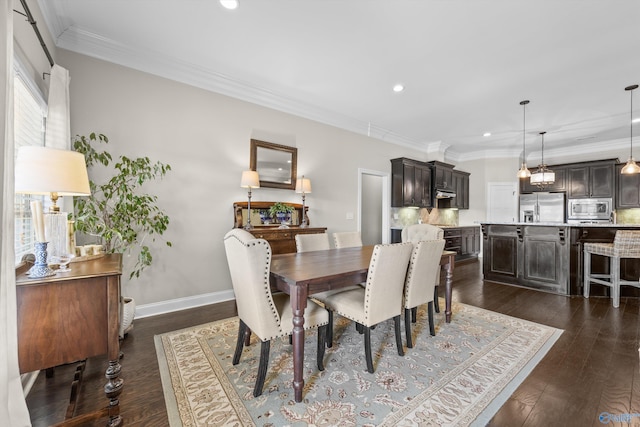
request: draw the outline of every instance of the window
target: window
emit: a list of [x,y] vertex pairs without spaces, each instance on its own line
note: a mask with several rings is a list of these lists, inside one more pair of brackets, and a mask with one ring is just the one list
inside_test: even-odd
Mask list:
[[[32,145],[44,146],[45,135],[46,103],[34,83],[30,82],[16,60],[16,68],[14,76],[14,133],[15,149],[14,156],[16,156],[19,147]],[[32,252],[34,237],[30,207],[30,201],[36,198],[44,199],[40,196],[24,194],[16,194],[14,206],[15,236],[14,244],[16,263],[26,254]]]

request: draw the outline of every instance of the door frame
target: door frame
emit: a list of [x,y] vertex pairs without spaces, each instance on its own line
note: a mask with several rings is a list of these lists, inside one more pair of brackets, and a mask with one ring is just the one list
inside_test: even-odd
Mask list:
[[363,168],[358,168],[358,193],[357,198],[358,202],[357,219],[357,230],[361,232],[362,220],[362,175],[370,175],[377,176],[382,178],[382,204],[381,208],[382,212],[382,222],[381,226],[382,244],[390,243],[390,173]]

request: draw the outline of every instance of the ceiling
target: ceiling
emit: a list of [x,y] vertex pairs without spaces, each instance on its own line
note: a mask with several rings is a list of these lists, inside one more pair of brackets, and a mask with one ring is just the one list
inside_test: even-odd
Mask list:
[[[57,46],[394,143],[421,150],[435,158],[456,160],[521,155],[524,113],[519,101],[529,99],[526,114],[527,156],[533,164],[541,144],[538,132],[545,131],[545,152],[598,150],[615,145],[629,146],[630,95],[623,88],[640,82],[640,0],[541,0],[241,0],[238,10],[226,10],[215,0],[37,0]],[[640,89],[633,94],[638,108],[633,116],[640,116]],[[391,91],[396,82],[406,86],[402,94]],[[634,131],[640,141],[640,125]]]

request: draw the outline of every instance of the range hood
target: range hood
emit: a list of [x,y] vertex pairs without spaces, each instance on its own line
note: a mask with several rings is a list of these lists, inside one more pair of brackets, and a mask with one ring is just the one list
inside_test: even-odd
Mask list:
[[452,191],[448,190],[437,190],[436,188],[435,195],[436,199],[447,199],[454,198],[456,197],[456,193]]

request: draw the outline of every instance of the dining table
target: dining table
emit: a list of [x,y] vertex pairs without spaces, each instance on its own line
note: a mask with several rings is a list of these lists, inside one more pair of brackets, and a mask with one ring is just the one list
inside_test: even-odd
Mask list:
[[[290,296],[290,300],[293,316],[293,329],[292,340],[294,376],[293,383],[295,402],[301,402],[304,383],[303,373],[304,353],[304,314],[307,303],[308,297],[316,293],[345,287],[366,282],[368,270],[374,246],[366,246],[274,255],[271,262],[270,277],[270,283],[271,287],[286,293]],[[441,267],[445,270],[445,320],[447,324],[451,321],[451,301],[453,272],[456,252],[452,251],[443,251],[440,262]]]

